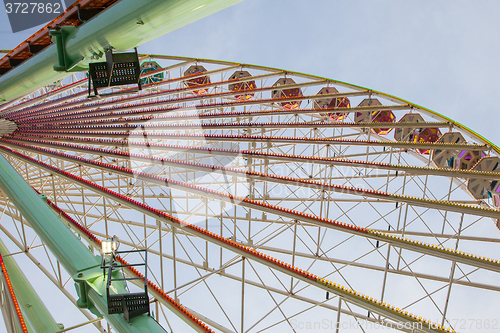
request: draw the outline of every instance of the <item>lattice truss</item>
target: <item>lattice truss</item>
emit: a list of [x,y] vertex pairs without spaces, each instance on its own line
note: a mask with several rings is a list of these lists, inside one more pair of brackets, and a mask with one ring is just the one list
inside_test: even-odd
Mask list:
[[[38,91],[2,109],[2,118],[15,123],[17,130],[0,138],[0,151],[30,185],[101,241],[116,235],[123,248],[148,249],[150,281],[217,332],[297,332],[309,328],[327,332],[348,331],[373,331],[376,322],[391,326],[396,331],[412,331],[398,322],[414,322],[415,331],[459,329],[463,318],[496,318],[496,306],[500,300],[498,252],[498,149],[478,135],[436,113],[382,93],[323,78],[255,66],[187,58],[161,57],[142,60],[159,65],[143,75],[144,89],[136,93],[127,88],[102,90],[100,99],[87,99],[86,80],[75,77]],[[62,291],[46,304],[77,302],[73,282],[5,195],[0,198],[2,239],[25,267],[31,267],[26,257],[40,269],[40,281],[50,281]],[[181,332],[185,327],[186,315],[167,309],[163,298],[151,293],[153,315],[168,331]],[[61,228],[68,227],[97,255],[100,247],[60,213]],[[99,331],[109,330],[104,321],[94,325]],[[94,318],[87,310],[81,310],[88,319]]]

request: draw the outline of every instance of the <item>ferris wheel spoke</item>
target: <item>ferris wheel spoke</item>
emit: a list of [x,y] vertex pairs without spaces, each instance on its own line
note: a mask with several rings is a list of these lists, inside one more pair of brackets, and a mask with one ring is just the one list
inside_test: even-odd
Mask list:
[[[254,172],[242,172],[235,169],[227,169],[219,167],[211,166],[197,166],[197,170],[206,168],[213,169],[218,169],[222,171],[227,171],[229,174],[234,172],[238,175],[244,175],[252,177],[254,175],[260,178],[264,177],[268,180],[275,181],[281,180],[282,182],[289,183],[293,185],[304,185],[310,188],[316,188],[324,190],[331,190],[331,184],[323,184],[319,182],[303,181],[298,179],[294,179],[289,177],[284,177],[273,175],[264,175],[260,173]],[[22,146],[25,148],[36,151],[41,152],[45,154],[60,156],[64,160],[74,161],[76,158],[69,156],[65,156],[54,152],[37,150],[36,148],[27,146]],[[86,161],[86,165],[92,167],[97,165],[95,163],[84,159],[85,160],[79,160],[81,163]],[[346,187],[336,187],[337,191],[339,192],[350,193],[345,191]],[[362,192],[366,192],[370,193],[372,191],[364,191],[360,189],[356,189],[352,188],[353,191]],[[190,162],[181,162],[180,164],[183,166],[189,166]],[[110,169],[108,166],[108,170],[116,172],[116,169],[112,167]],[[381,191],[382,199],[386,199],[387,194],[383,195]],[[125,173],[124,175],[129,175],[129,173]],[[335,186],[334,189],[335,192]]]
[[[91,115],[82,120],[76,118],[72,121],[69,119],[59,119],[43,120],[43,118],[35,122],[19,121],[25,127],[44,124],[47,126],[57,125],[62,128],[68,126],[69,122],[74,125],[87,126],[94,124],[105,125],[123,123],[132,124],[136,123],[141,124],[145,122],[163,123],[189,121],[196,120],[212,120],[233,118],[236,119],[245,118],[293,115],[301,116],[308,115],[312,115],[316,116],[323,115],[340,110],[344,113],[352,113],[359,109],[366,112],[365,107],[361,108],[351,108],[347,111],[341,108],[322,108],[300,109],[277,109],[240,111],[207,112],[207,113],[176,115],[156,115],[162,110],[154,109],[141,110],[138,117],[136,112],[132,113],[116,112],[98,115]],[[434,122],[404,123],[400,124],[388,123],[376,123],[330,122],[331,126],[350,128],[370,128],[381,127],[375,124],[382,124],[386,127],[395,128],[410,128],[423,125],[434,128],[448,127],[452,125],[447,122]],[[383,106],[381,107],[369,107],[370,109],[386,109],[391,106]],[[189,107],[185,107],[179,111],[191,111]],[[148,113],[148,115],[144,115],[143,112]]]
[[[268,179],[272,178],[273,180],[292,184],[297,186],[304,185],[310,188],[315,188],[353,195],[361,195],[366,197],[373,198],[431,208],[462,213],[499,218],[500,214],[497,210],[475,206],[457,203],[412,197],[401,194],[394,194],[372,190],[366,190],[352,187],[329,184],[324,184],[314,181],[298,179],[291,179],[287,177],[272,175],[265,175],[261,174],[260,177],[264,177]],[[80,163],[84,162],[88,166],[96,167],[100,169],[106,169],[112,172],[126,175],[135,174],[129,170],[103,165],[99,165],[93,162],[83,159],[79,159]],[[43,152],[45,155],[49,153],[65,160],[78,160],[75,157],[38,149],[38,148],[22,145],[23,148]],[[149,178],[150,180],[159,184],[164,184],[165,180]],[[0,142],[5,142],[1,138]]]
[[[454,177],[493,180],[500,177],[500,173],[496,172],[489,172],[470,170],[462,170],[412,166],[379,162],[363,161],[331,157],[324,157],[284,154],[285,153],[268,153],[260,151],[234,150],[211,148],[187,146],[171,145],[155,143],[149,143],[122,141],[106,141],[95,139],[81,140],[81,143],[115,146],[126,146],[130,148],[139,148],[171,152],[172,151],[200,153],[201,154],[227,156],[227,155],[238,156],[247,156],[260,159],[273,160],[280,162],[299,162],[330,166],[341,166],[355,168],[366,168],[395,171],[401,171],[413,175],[419,175],[450,176]],[[67,143],[61,144],[56,142],[31,139],[14,136],[7,139],[18,142],[32,143],[37,146],[55,148],[71,151],[88,151],[88,147]],[[98,154],[114,157],[121,157],[115,150],[107,151],[101,148]]]
[[[286,137],[261,136],[210,134],[174,134],[164,133],[158,134],[153,132],[146,134],[148,140],[204,140],[208,142],[257,142],[269,144],[283,143],[288,144],[303,144],[363,146],[377,148],[389,147],[394,148],[431,149],[445,149],[488,151],[490,148],[485,145],[467,144],[448,144],[426,143],[410,143],[389,141],[328,139],[326,138]],[[82,138],[112,138],[138,140],[144,139],[143,133],[132,135],[128,132],[115,133],[117,132],[95,133],[80,131],[54,131],[32,130],[19,131],[15,135],[38,138],[48,137],[54,140],[71,141],[72,136],[77,135],[81,141]],[[389,154],[390,152],[374,152],[373,155]],[[370,155],[366,154],[345,156],[343,157],[364,156]]]
[[[59,273],[52,267],[52,272],[44,266],[44,262],[46,262],[48,253],[45,251],[38,251],[36,250],[45,246],[42,244],[38,245],[34,245],[34,243],[27,247],[23,244],[19,242],[19,238],[13,235],[2,225],[0,225],[0,229],[9,240],[21,251],[19,254],[24,254],[42,273],[53,285],[59,289],[66,298],[77,308],[77,299],[66,289]],[[21,223],[25,223],[20,216],[20,214],[6,213],[13,221],[17,220]],[[89,320],[93,320],[94,316],[86,309],[78,308],[83,315]],[[106,332],[99,322],[98,322],[93,325],[102,333]],[[13,209],[16,211],[15,206]]]
[[[156,299],[166,306],[175,313],[183,320],[190,323],[191,327],[194,323],[196,329],[202,331],[206,331],[206,326],[201,321],[185,310],[185,308],[176,301],[170,297],[160,288],[148,280],[147,283],[151,290],[150,292],[156,297]],[[56,205],[48,200],[48,204],[54,209],[62,214],[62,217],[73,227],[75,231],[83,237],[90,243],[94,243],[97,247],[101,247],[101,241],[99,240],[90,232],[64,212]],[[144,276],[132,267],[126,267],[127,274],[130,274],[135,277],[142,277]],[[119,256],[116,257],[118,261],[125,265],[129,265],[124,259]],[[141,285],[141,282],[135,282],[140,285]]]
[[[488,258],[483,258],[463,253],[459,253],[453,250],[437,247],[417,241],[399,238],[394,235],[375,231],[368,229],[351,226],[305,214],[280,208],[272,208],[271,212],[276,213],[276,211],[280,212],[284,217],[293,218],[298,218],[304,221],[315,224],[315,225],[324,226],[374,239],[392,243],[397,246],[443,258],[453,258],[457,261],[475,265],[488,269],[499,271],[498,263]],[[258,204],[251,200],[243,199],[239,205],[254,208],[269,208],[264,211],[268,211],[273,206],[262,204]],[[73,176],[68,178],[69,175],[59,170],[58,172],[63,178],[80,181],[79,179]],[[50,170],[58,170],[57,168],[49,167],[44,164],[37,163],[43,168]],[[209,193],[212,195],[218,195],[213,191],[206,192],[204,188],[200,194],[205,195]],[[14,153],[16,157],[27,158],[20,154]],[[97,187],[94,185],[89,188],[94,191]],[[191,190],[197,187],[190,185]],[[2,149],[5,152],[13,154],[13,152],[6,151]],[[169,183],[169,186],[177,187]],[[229,202],[233,201],[229,196]],[[160,182],[164,185],[164,180]],[[87,186],[91,184],[94,184],[89,182]],[[177,184],[175,181],[173,184]],[[98,192],[102,192],[100,189]]]
[[[57,103],[61,103],[61,99],[54,99],[47,101],[46,100],[50,98],[67,92],[74,89],[81,87],[87,83],[88,79],[82,79],[75,82],[65,85],[61,87],[28,99],[22,102],[7,108],[0,108],[1,109],[0,113],[4,116],[13,114],[21,114],[33,108],[38,108],[42,106],[48,107]],[[83,96],[83,92],[78,95],[72,94],[62,98],[63,101],[70,100]],[[33,107],[33,105],[40,102],[41,103]]]
[[[78,100],[64,104],[62,111],[60,107],[49,107],[41,108],[33,107],[33,109],[17,115],[13,115],[12,118],[22,122],[38,116],[61,118],[61,114],[62,118],[81,114],[88,114],[99,115],[103,112],[95,112],[94,109],[108,106],[112,106],[110,110],[114,111],[139,109],[145,106],[162,106],[191,101],[200,101],[209,98],[225,97],[237,95],[239,93],[230,91],[208,94],[190,96],[132,104],[125,104],[128,102],[135,102],[147,100],[157,97],[172,95],[184,92],[190,92],[205,88],[218,87],[220,84],[232,82],[244,82],[247,80],[239,79],[228,81],[211,83],[207,84],[170,89],[162,91],[135,95],[116,100],[114,100],[115,96],[104,96],[102,102],[90,103],[86,100]],[[273,87],[264,87],[262,88],[245,90],[245,92],[262,92],[274,89]],[[184,80],[184,78],[178,78],[168,81],[162,81],[162,85],[173,83]],[[257,100],[253,100],[245,102],[239,101],[240,105],[255,105]],[[289,100],[288,98],[283,98],[279,99],[271,99],[267,102],[281,102]],[[239,102],[237,101],[231,101],[228,106]],[[61,99],[59,105],[68,99]],[[203,75],[190,77],[191,80]],[[78,97],[85,96],[83,91]],[[124,93],[131,89],[126,89],[122,91]],[[265,75],[268,76],[275,76],[276,74]],[[51,105],[57,104],[55,100]],[[156,109],[157,113],[161,110]],[[106,102],[109,98],[111,101]]]
[[[249,249],[241,245],[225,239],[217,235],[204,230],[199,227],[188,224],[184,228],[189,228],[190,232],[194,232],[203,238],[210,241],[218,243],[223,247],[241,254],[252,257],[252,259],[264,264],[276,268],[286,274],[290,274],[305,282],[316,281],[317,278],[309,273],[292,267],[292,268],[287,267],[286,265],[260,253],[252,249]],[[360,300],[363,307],[369,306],[367,307],[376,312],[380,312],[393,318],[400,318],[401,316],[406,320],[414,321],[416,319],[405,315],[400,312],[395,312],[389,309],[385,310],[383,307],[381,311],[379,306],[374,306],[367,298],[368,304],[363,297],[360,298],[349,296],[342,288],[338,289],[334,286],[327,283],[326,284],[315,282],[314,284],[319,287],[340,294],[344,293],[343,297],[351,298],[355,302],[359,303]],[[134,202],[130,199],[123,201],[126,197],[119,196],[114,199],[123,198],[118,200],[124,203],[131,203]],[[148,210],[148,206],[142,205],[142,210],[146,213]],[[79,179],[66,173],[66,177],[71,176],[70,178],[74,180]],[[100,187],[93,185],[89,187],[94,190]],[[56,172],[57,168],[52,167],[48,169]],[[178,219],[171,217],[167,218],[177,222]],[[155,212],[155,217],[160,212],[156,210],[150,210]],[[87,186],[91,185],[91,183],[83,183]]]
[[[274,122],[272,123],[211,123],[207,124],[203,123],[195,124],[147,124],[139,127],[140,130],[151,131],[158,131],[167,130],[174,131],[195,129],[212,130],[224,130],[245,129],[260,130],[264,129],[267,131],[275,129],[290,129],[294,128],[305,129],[311,129],[324,128],[328,129],[337,128],[370,128],[383,126],[388,127],[400,127],[392,123],[338,123],[316,122],[288,122],[282,123]],[[122,125],[98,125],[90,126],[84,125],[80,126],[70,125],[38,127],[25,127],[21,125],[18,130],[20,132],[33,130],[36,131],[51,131],[52,128],[56,128],[62,132],[83,131],[88,133],[93,132],[106,132],[110,133],[114,132],[133,131],[139,128],[135,125],[129,125],[127,119],[120,121],[127,124]],[[442,123],[427,123],[426,126],[433,128],[439,128],[447,125]]]
[[[310,299],[304,298],[304,297],[274,288],[267,286],[265,288],[277,294],[281,294],[301,301],[310,303],[314,306],[317,304],[322,307],[325,307],[332,310],[337,310],[337,308],[328,305],[323,302],[318,304],[317,301]],[[212,275],[216,273],[222,276],[230,278],[241,282],[241,278],[229,274],[223,271],[218,270],[214,271],[209,270],[208,274]],[[257,283],[251,280],[246,279],[245,283],[256,287],[263,288],[264,286]],[[207,268],[201,265],[195,264],[193,265],[197,265],[198,269],[204,270],[203,269],[207,270]],[[173,257],[166,254],[161,254],[166,258],[173,259]],[[184,261],[184,263],[189,265],[189,261]],[[343,311],[344,314],[350,314],[349,312]],[[372,318],[371,320],[376,323],[376,320]],[[182,262],[182,259],[176,259],[180,262]],[[203,316],[201,314],[200,318],[204,320]],[[192,312],[196,314],[196,311],[192,311]],[[358,316],[364,317],[362,316],[358,314]],[[212,324],[211,322],[212,326],[217,327]],[[368,317],[364,319],[369,319]],[[154,253],[154,250],[151,251]]]
[[[233,99],[225,100],[222,98],[236,96],[242,92],[226,91],[217,93],[187,96],[170,99],[147,101],[140,103],[126,104],[126,101],[135,101],[148,100],[155,95],[162,94],[162,95],[171,94],[198,89],[200,89],[200,85],[195,88],[182,88],[174,89],[170,91],[156,92],[144,95],[133,96],[125,100],[115,100],[105,103],[96,103],[85,105],[81,101],[65,104],[63,109],[57,108],[51,108],[31,111],[31,113],[17,116],[15,115],[10,116],[9,119],[25,124],[36,123],[49,123],[54,120],[60,122],[72,120],[76,117],[88,117],[110,119],[110,113],[113,112],[114,117],[119,116],[136,115],[156,115],[168,112],[173,112],[201,110],[204,112],[224,108],[254,106],[262,106],[270,108],[277,103],[284,103],[297,100],[295,97],[291,98],[287,97],[264,99],[251,99],[243,100]],[[324,96],[328,97],[341,97],[367,95],[367,92],[351,92]],[[264,92],[275,88],[271,87],[255,89],[256,93],[260,91]],[[315,109],[316,112],[308,112],[313,114],[322,113],[328,113],[328,109],[324,111],[323,109]],[[270,114],[280,115],[280,110],[269,110]],[[301,96],[298,100],[304,100],[309,99],[316,96]],[[403,109],[408,109],[410,105],[401,105],[394,108]],[[185,104],[196,101],[205,102],[199,104]],[[295,115],[302,113],[300,109],[296,109]],[[218,98],[222,100],[219,102],[215,102]],[[250,90],[245,90],[245,93],[250,92]],[[210,103],[205,103],[206,99]],[[333,107],[332,110],[338,110]]]
[[[21,112],[16,112],[16,119],[25,118],[28,114],[32,116],[40,112],[47,113],[58,108],[53,106],[64,103],[66,102],[65,107],[71,106],[76,107],[88,104],[88,99],[79,99],[87,96],[87,90],[65,97],[56,98],[28,108],[23,109]],[[35,104],[38,99],[44,99],[64,92],[87,83],[88,79],[82,79],[80,81],[70,84],[34,99],[29,104]],[[187,77],[182,77],[169,80],[164,80],[143,86],[147,89],[152,86],[159,87],[177,82],[184,81]],[[141,77],[146,77],[183,66],[192,62],[188,61],[183,64],[176,64],[157,72],[142,74]],[[142,95],[137,96],[136,95],[124,98],[125,101],[140,100],[144,98]],[[101,96],[101,101],[117,98],[115,94],[110,96]],[[15,111],[29,105],[20,104],[10,108]],[[119,91],[121,93],[131,92],[131,88],[126,88]],[[226,71],[224,69],[212,71],[215,73]],[[189,78],[196,78],[204,75],[194,75]],[[191,91],[189,87],[179,91]],[[235,68],[233,65],[225,69],[230,70],[231,68]],[[154,92],[150,95],[155,96],[159,94]],[[106,102],[105,102],[96,105],[106,104]],[[68,102],[73,99],[73,102]]]
[[[378,266],[373,264],[367,264],[355,261],[351,261],[339,259],[332,257],[320,256],[318,257],[314,255],[306,253],[295,252],[295,255],[301,257],[311,259],[316,259],[322,261],[330,261],[343,266],[351,266],[364,269],[384,272],[387,268],[382,265]],[[390,274],[412,277],[417,277],[421,279],[436,281],[445,283],[449,282],[449,276],[444,276],[432,275],[415,272],[406,271],[402,269],[390,268],[386,271]],[[454,278],[453,280],[453,284],[461,285],[481,289],[496,291],[500,291],[500,287],[494,285],[475,282],[470,280],[466,281],[462,280],[480,268],[476,268],[471,272],[467,273],[462,272],[462,277]],[[291,255],[291,251],[284,249],[272,247],[262,246],[259,249],[274,253]]]
[[[330,261],[343,266],[352,266],[371,270],[384,271],[385,267],[361,263],[354,261],[348,261],[328,256],[316,256],[315,254],[296,252],[295,255],[303,258],[314,259],[322,261]],[[415,276],[421,279],[425,279],[443,282],[448,282],[449,278],[418,273],[405,271],[402,268],[398,270],[394,269],[389,269],[388,272],[392,274],[407,276]],[[477,270],[477,269],[469,273],[463,273],[464,275],[453,280],[453,284],[455,284],[482,289],[496,291],[500,291],[500,287],[470,281],[466,282],[462,281],[463,278]],[[262,245],[256,247],[263,251],[281,254],[292,255],[290,250]],[[112,222],[132,225],[138,227],[143,227],[143,223],[128,221],[116,218],[114,219],[110,217],[108,220]],[[176,259],[181,263],[188,265],[196,265],[200,269],[207,269],[201,265],[180,259]],[[89,231],[98,236],[103,237],[107,237],[105,234],[93,229],[89,225]],[[68,214],[78,215],[77,211],[66,209],[63,211]],[[121,240],[127,245],[133,247],[137,247],[137,244],[129,243],[125,240]],[[158,230],[158,226],[148,225],[147,228],[153,230]],[[166,259],[173,259],[173,257],[167,254],[162,254]],[[150,249],[151,253],[160,255],[160,253],[155,251],[154,249]],[[177,233],[188,235],[180,230]],[[165,232],[169,233],[168,228]],[[96,218],[101,215],[95,215]],[[7,216],[11,216],[10,212]],[[66,202],[60,202],[63,204]],[[330,250],[325,251],[329,252]]]
[[[20,119],[15,119],[25,127],[45,124],[48,126],[55,125],[65,125],[71,120],[72,124],[88,125],[97,124],[114,124],[122,122],[131,123],[143,123],[147,121],[158,123],[178,122],[190,120],[208,120],[234,118],[236,119],[269,116],[277,116],[290,115],[299,116],[312,115],[314,116],[325,115],[339,110],[346,114],[350,113],[371,111],[372,113],[382,109],[393,108],[403,109],[410,107],[406,105],[400,106],[386,106],[351,108],[344,110],[344,108],[321,108],[299,109],[267,109],[243,111],[235,111],[211,112],[195,114],[173,115],[159,115],[163,109],[155,109],[143,108],[137,112],[128,113],[119,111],[110,113],[96,114],[87,116],[82,120],[77,120],[70,117],[66,118],[50,118],[49,120],[39,119],[35,122],[32,117],[26,120]],[[453,125],[448,122],[434,122],[400,123],[396,124],[392,123],[354,122],[327,122],[333,126],[351,128],[375,128],[379,127],[400,128],[413,128],[417,126],[424,126],[432,128],[449,127]],[[172,108],[168,111],[192,111],[187,105],[179,109]],[[101,105],[91,105],[85,107],[85,110],[92,110]],[[147,102],[142,105],[147,106],[152,102]],[[118,101],[114,101],[111,105],[115,105]],[[198,104],[194,106],[198,109]]]

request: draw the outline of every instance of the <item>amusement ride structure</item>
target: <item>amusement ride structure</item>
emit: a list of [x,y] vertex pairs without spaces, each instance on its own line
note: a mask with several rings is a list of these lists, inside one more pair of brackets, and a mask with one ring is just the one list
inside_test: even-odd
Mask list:
[[[487,313],[499,302],[500,149],[480,135],[442,115],[415,104],[381,92],[335,80],[278,69],[224,61],[123,52],[237,2],[220,0],[148,1],[118,0],[78,0],[61,15],[0,60],[0,189],[0,227],[1,305],[8,332],[64,332],[80,329],[104,332],[297,332],[309,330],[370,332],[380,324],[390,331],[417,332],[459,332],[467,313]],[[80,324],[69,326],[54,313],[55,304],[73,307],[83,314]],[[30,276],[37,275],[59,291],[50,299],[42,299]],[[489,328],[499,324],[487,319],[473,325]]]

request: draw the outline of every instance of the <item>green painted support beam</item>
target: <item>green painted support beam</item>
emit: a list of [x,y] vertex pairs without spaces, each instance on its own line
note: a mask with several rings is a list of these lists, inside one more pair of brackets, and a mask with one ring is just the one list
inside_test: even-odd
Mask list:
[[2,254],[3,259],[18,301],[24,316],[29,331],[36,333],[52,333],[64,328],[56,322],[26,277],[21,270],[12,256],[7,256],[9,252],[2,241],[0,239],[0,254]]
[[94,267],[99,267],[100,263],[83,243],[80,242],[70,230],[62,225],[55,214],[47,204],[46,199],[42,196],[38,195],[13,168],[3,156],[0,156],[0,186],[4,192],[9,198],[38,235],[50,249],[70,275],[74,275],[78,272]]
[[92,61],[97,61],[110,48],[121,50],[128,50],[189,24],[241,1],[235,0],[121,0],[79,27],[65,31],[64,36],[53,36],[65,44],[50,46],[0,77],[0,103],[10,101],[66,77],[68,73],[60,70],[84,71],[88,69],[88,64]]
[[[49,206],[44,196],[39,195],[31,188],[2,155],[0,155],[0,187],[28,223],[75,281],[80,298],[78,302],[80,306],[88,308],[98,316],[103,316],[119,333],[165,333],[164,329],[150,316],[143,315],[133,318],[130,324],[119,314],[108,314],[107,307],[105,278],[104,280],[99,257],[95,257],[90,251],[72,232],[69,228],[63,224]],[[126,293],[125,281],[114,281],[111,289],[116,293]],[[121,274],[118,270],[115,274]]]

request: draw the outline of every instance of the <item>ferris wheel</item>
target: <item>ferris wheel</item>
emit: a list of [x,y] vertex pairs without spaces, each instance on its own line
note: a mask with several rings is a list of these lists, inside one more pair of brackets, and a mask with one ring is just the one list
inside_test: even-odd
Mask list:
[[[170,56],[143,56],[144,66],[142,91],[133,91],[125,87],[102,89],[98,99],[88,99],[85,78],[73,77],[3,108],[0,151],[29,185],[48,199],[47,204],[60,216],[60,228],[69,228],[94,254],[100,253],[103,240],[118,240],[121,250],[147,250],[147,269],[143,272],[127,267],[122,270],[129,278],[139,278],[128,285],[147,283],[151,314],[167,331],[235,332],[374,332],[382,327],[388,331],[421,332],[475,331],[499,326],[495,315],[500,297],[498,256],[500,205],[499,148],[468,128],[440,114],[388,94],[330,79],[261,66]],[[44,303],[77,304],[78,296],[71,278],[6,195],[0,198],[2,238],[15,258],[25,256],[40,269],[41,280],[50,280],[60,292]],[[80,309],[97,331],[109,331],[111,327],[85,309]],[[145,257],[134,252],[119,259],[122,264]]]

